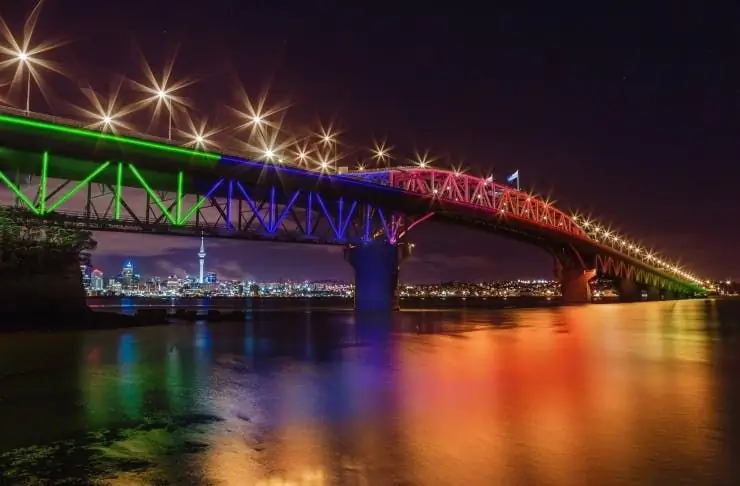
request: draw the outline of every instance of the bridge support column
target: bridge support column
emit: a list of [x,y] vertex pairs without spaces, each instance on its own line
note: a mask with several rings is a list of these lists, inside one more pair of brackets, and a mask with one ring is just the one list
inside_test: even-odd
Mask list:
[[654,286],[648,286],[647,289],[647,300],[650,301],[660,300],[661,298],[661,292],[659,288]]
[[673,290],[665,289],[661,291],[661,299],[664,300],[674,300],[678,297],[676,297],[676,294]]
[[633,280],[627,278],[623,278],[619,280],[619,291],[620,301],[625,302],[634,302],[642,300],[642,287]]
[[398,287],[399,281],[399,268],[402,261],[410,255],[410,248],[408,244],[400,244],[396,245],[378,241],[373,241],[361,245],[348,247],[345,251],[345,260],[351,264],[355,271],[355,292],[354,303],[356,312],[387,312],[399,310],[400,306]]
[[563,269],[560,273],[560,280],[563,303],[569,304],[584,303],[590,303],[592,299],[592,295],[589,281],[596,276],[596,269]]

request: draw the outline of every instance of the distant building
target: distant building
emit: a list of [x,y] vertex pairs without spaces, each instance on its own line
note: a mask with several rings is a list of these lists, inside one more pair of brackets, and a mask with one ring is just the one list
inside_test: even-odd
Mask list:
[[175,275],[172,275],[168,277],[166,282],[166,286],[168,290],[176,290],[180,288],[181,284],[179,280]]
[[[97,291],[104,291],[104,275],[102,271],[98,269],[93,269],[91,273],[91,280],[90,289]],[[84,283],[84,278],[83,281]]]
[[81,264],[80,267],[82,278],[83,287],[87,290],[91,287],[91,269],[89,265],[85,264]]
[[217,276],[216,272],[207,272],[206,276],[205,277],[205,283],[209,284],[213,284],[217,283]]
[[133,263],[129,259],[124,265],[121,274],[121,285],[123,289],[131,289],[134,285],[134,267]]
[[206,255],[205,248],[204,237],[202,234],[201,239],[201,244],[200,249],[198,253],[199,263],[199,276],[198,283],[203,284],[204,282],[204,275],[205,259]]

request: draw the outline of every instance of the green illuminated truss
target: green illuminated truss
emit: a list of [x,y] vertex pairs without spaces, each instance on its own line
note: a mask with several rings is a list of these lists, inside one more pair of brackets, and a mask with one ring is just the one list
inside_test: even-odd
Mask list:
[[[138,184],[161,211],[166,220],[173,226],[183,226],[202,206],[208,198],[202,196],[185,212],[183,202],[186,195],[185,186],[185,177],[182,170],[177,173],[177,189],[174,210],[169,208],[140,172],[133,164],[120,162],[114,163],[108,161],[99,165],[67,191],[57,191],[53,194],[47,194],[49,179],[48,175],[50,156],[48,152],[44,152],[41,159],[41,167],[37,197],[32,200],[22,191],[17,182],[12,181],[0,170],[0,178],[15,196],[17,201],[38,216],[46,216],[53,213],[84,187],[93,182],[107,170],[115,167],[115,184],[113,190],[114,199],[113,218],[117,221],[121,220],[122,195],[124,184],[124,173],[126,169],[133,175]],[[57,196],[53,202],[48,199]]]

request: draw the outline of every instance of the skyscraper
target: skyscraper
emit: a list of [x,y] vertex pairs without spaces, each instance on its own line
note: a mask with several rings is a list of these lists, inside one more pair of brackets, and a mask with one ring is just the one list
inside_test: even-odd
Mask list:
[[125,264],[122,270],[121,277],[121,283],[123,288],[128,289],[132,288],[134,283],[134,268],[133,264],[129,259]]
[[205,253],[204,238],[202,234],[201,239],[201,243],[200,250],[198,254],[199,260],[199,283],[202,284],[204,283],[204,268],[206,252]]
[[93,269],[91,273],[91,286],[92,290],[101,291],[105,288],[104,287],[103,272],[98,269]]

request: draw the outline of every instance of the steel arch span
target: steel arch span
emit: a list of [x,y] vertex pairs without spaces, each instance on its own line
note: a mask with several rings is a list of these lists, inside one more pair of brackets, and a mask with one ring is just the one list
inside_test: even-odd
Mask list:
[[435,169],[400,169],[389,172],[389,185],[443,201],[448,201],[478,209],[484,209],[503,219],[517,220],[580,238],[587,238],[586,234],[572,218],[546,201],[490,179],[480,178],[457,172]]
[[[488,227],[499,233],[540,247],[553,256],[556,276],[567,287],[568,281],[579,280],[574,285],[581,289],[572,293],[574,300],[589,300],[590,294],[583,281],[599,275],[633,283],[631,292],[639,291],[645,287],[669,290],[688,295],[702,294],[703,289],[694,283],[662,269],[657,268],[629,253],[623,252],[600,241],[585,231],[574,218],[557,208],[553,203],[488,178],[481,178],[458,172],[431,168],[408,167],[357,172],[351,175],[427,197],[436,211],[425,216],[420,222],[435,216],[441,219],[458,219],[465,209],[472,210],[471,218],[490,221]],[[410,225],[407,232],[415,225]]]
[[410,230],[429,218],[491,231],[543,248],[554,257],[555,275],[561,281],[564,298],[570,302],[590,301],[588,280],[598,273],[632,284],[623,286],[626,292],[645,291],[640,286],[668,289],[682,295],[697,295],[704,290],[682,274],[680,269],[655,266],[633,247],[608,246],[614,234],[585,231],[587,227],[547,201],[498,182],[451,171],[427,168],[406,168],[334,174],[244,159],[214,152],[198,151],[146,139],[102,133],[77,127],[68,122],[0,114],[0,183],[15,195],[14,201],[36,215],[62,224],[107,231],[131,231],[191,235],[206,233],[222,237],[341,245],[353,248],[347,259],[356,264],[356,281],[365,270],[384,285],[368,280],[369,295],[396,289],[399,260],[407,256],[406,251],[393,251],[385,246],[404,247]]

